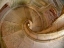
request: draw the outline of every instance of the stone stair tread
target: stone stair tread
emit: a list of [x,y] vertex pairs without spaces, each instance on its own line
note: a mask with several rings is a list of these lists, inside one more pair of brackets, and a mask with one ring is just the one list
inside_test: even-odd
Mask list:
[[18,48],[32,48],[34,44],[34,41],[30,39],[30,38],[25,35],[25,37],[23,41],[19,46]]
[[3,37],[2,37],[7,47],[8,48],[18,48],[18,47],[23,40],[24,38],[24,34],[22,30],[21,30],[17,32],[16,32],[13,34]]
[[2,30],[1,28],[2,32],[2,36],[6,36],[11,34],[17,32],[17,31],[22,29],[21,25],[18,24],[13,22],[5,21],[2,23]]

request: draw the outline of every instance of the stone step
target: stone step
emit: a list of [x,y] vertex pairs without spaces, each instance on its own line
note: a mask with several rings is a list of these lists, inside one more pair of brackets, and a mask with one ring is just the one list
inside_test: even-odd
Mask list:
[[34,45],[34,41],[25,35],[25,37],[23,41],[19,46],[18,48],[32,48]]
[[16,32],[22,29],[21,25],[18,24],[13,22],[5,21],[4,21],[1,26],[2,36],[6,36]]
[[7,48],[18,48],[21,43],[22,41],[23,43],[24,37],[24,33],[23,32],[25,31],[20,30],[19,31],[7,36],[3,37],[2,37],[4,41],[5,45],[6,43]]

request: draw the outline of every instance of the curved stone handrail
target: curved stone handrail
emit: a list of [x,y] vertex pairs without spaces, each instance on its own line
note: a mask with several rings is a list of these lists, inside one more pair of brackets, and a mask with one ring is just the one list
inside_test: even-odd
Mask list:
[[[52,40],[62,36],[64,35],[64,30],[60,30],[60,31],[52,32],[53,31],[58,29],[64,26],[63,20],[64,20],[64,14],[60,16],[53,24],[53,25],[52,25],[53,27],[50,28],[45,30],[47,32],[51,32],[51,33],[45,33],[44,31],[41,31],[41,32],[36,33],[30,29],[29,28],[27,25],[28,24],[28,21],[27,21],[24,23],[24,29],[28,36],[32,37],[33,38],[37,40],[42,40],[43,41],[43,40],[46,41],[46,40]],[[57,27],[55,28],[55,27]],[[52,30],[51,29],[52,28]],[[58,26],[57,26],[58,25]],[[54,27],[54,28],[53,28]],[[44,32],[44,33],[43,32]]]

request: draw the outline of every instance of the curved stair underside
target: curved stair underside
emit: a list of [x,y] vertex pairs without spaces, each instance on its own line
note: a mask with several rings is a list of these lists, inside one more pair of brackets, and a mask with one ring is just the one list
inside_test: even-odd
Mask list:
[[[61,48],[62,47],[63,48],[64,46],[64,21],[63,23],[64,19],[64,12],[62,12],[62,13],[59,17],[57,14],[57,9],[53,6],[51,4],[46,6],[46,8],[43,8],[43,7],[44,5],[45,7],[45,3],[43,3],[43,5],[42,8],[39,8],[36,6],[33,5],[35,4],[31,5],[22,5],[15,8],[13,8],[7,11],[5,15],[4,13],[4,15],[1,19],[0,24],[0,29],[2,36],[2,40],[3,38],[4,43],[6,46],[6,48],[54,48],[52,47],[57,48]],[[36,3],[38,3],[37,1]],[[40,5],[39,7],[41,7]],[[55,44],[56,42],[56,46]]]

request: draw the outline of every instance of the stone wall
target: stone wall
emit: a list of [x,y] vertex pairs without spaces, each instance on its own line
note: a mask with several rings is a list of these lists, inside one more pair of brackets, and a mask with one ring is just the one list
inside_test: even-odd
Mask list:
[[10,7],[16,6],[16,5],[24,3],[29,3],[31,1],[29,0],[0,0],[0,9],[1,9],[3,5],[7,3]]

